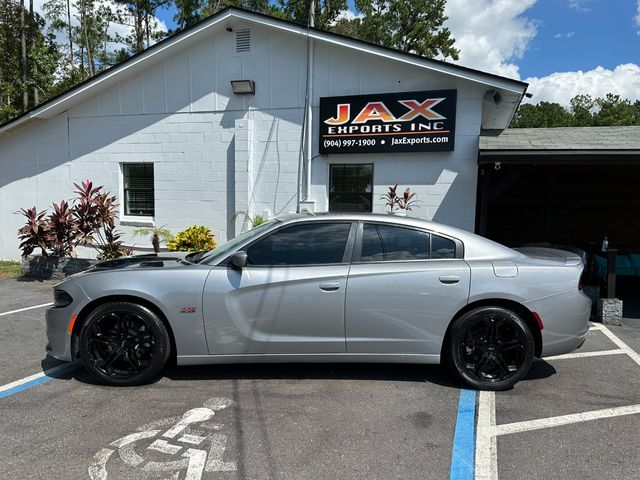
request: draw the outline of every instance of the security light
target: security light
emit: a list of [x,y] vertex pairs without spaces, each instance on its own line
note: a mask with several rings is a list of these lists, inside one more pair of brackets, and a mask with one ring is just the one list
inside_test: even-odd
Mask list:
[[255,94],[255,82],[252,80],[232,80],[231,83],[232,89],[234,94],[251,94],[251,95]]

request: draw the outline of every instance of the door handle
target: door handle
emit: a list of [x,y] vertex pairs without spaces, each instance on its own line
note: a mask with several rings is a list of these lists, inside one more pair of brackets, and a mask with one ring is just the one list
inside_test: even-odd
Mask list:
[[455,275],[444,275],[439,277],[440,282],[444,284],[455,284],[459,282],[460,281],[460,277]]
[[339,290],[340,286],[340,283],[321,283],[320,285],[320,289],[327,292],[331,291],[335,291]]

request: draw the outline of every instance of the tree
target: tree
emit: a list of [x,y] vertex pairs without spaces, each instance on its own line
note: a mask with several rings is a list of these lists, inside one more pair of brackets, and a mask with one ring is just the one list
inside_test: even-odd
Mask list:
[[[338,19],[340,14],[348,9],[347,0],[316,0],[314,14],[314,27],[324,30],[331,30]],[[302,25],[307,25],[309,20],[310,4],[310,0],[279,0],[280,15],[287,20],[293,21]]]
[[0,123],[4,122],[35,105],[36,97],[32,92],[36,91],[46,99],[50,94],[50,90],[55,80],[55,73],[59,55],[51,39],[42,35],[41,31],[44,26],[44,21],[37,13],[28,11],[24,6],[24,1],[7,0],[0,2]]
[[170,0],[113,0],[121,8],[117,13],[118,23],[131,27],[131,34],[121,39],[129,48],[134,53],[138,53],[151,46],[151,40],[161,37],[155,17],[156,11],[170,3]]
[[571,112],[574,118],[574,125],[579,127],[592,126],[594,121],[592,112],[595,106],[595,103],[593,99],[590,95],[586,94],[587,95],[577,95],[570,100]]
[[571,113],[557,103],[541,102],[538,105],[526,104],[521,105],[515,115],[511,125],[512,128],[537,128],[560,127],[574,126],[574,119]]
[[175,0],[176,13],[173,18],[177,25],[177,29],[180,30],[187,28],[199,21],[200,17],[200,10],[202,7],[202,0]]
[[594,125],[599,126],[612,125],[616,126],[627,125],[634,125],[635,112],[634,107],[629,100],[620,98],[620,96],[609,93],[603,98],[598,98],[595,103],[599,108],[598,112],[593,116]]
[[447,19],[444,14],[445,0],[416,0],[409,2],[402,0],[355,0],[356,9],[363,14],[363,18],[354,20],[359,23],[358,38],[372,43],[431,58],[441,56],[445,58],[449,57],[456,61],[459,57],[459,51],[454,46],[454,40],[449,29],[442,26]]

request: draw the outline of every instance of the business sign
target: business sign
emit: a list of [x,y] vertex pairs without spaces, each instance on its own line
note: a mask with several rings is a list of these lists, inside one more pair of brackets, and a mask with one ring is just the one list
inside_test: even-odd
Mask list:
[[454,150],[456,99],[457,90],[427,91],[364,95],[320,98],[320,117],[319,150],[320,154],[417,152],[448,151]]

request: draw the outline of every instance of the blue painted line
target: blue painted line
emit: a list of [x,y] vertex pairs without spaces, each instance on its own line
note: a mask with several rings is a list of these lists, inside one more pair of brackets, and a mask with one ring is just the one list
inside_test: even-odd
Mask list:
[[54,379],[59,378],[65,374],[67,374],[78,366],[77,364],[73,364],[66,368],[57,371],[50,374],[46,374],[40,377],[34,379],[30,381],[0,392],[0,399],[10,396],[34,387],[42,384]]
[[476,412],[476,404],[477,392],[474,390],[462,389],[460,393],[452,455],[452,461],[450,471],[450,480],[474,480],[476,424],[475,422]]

